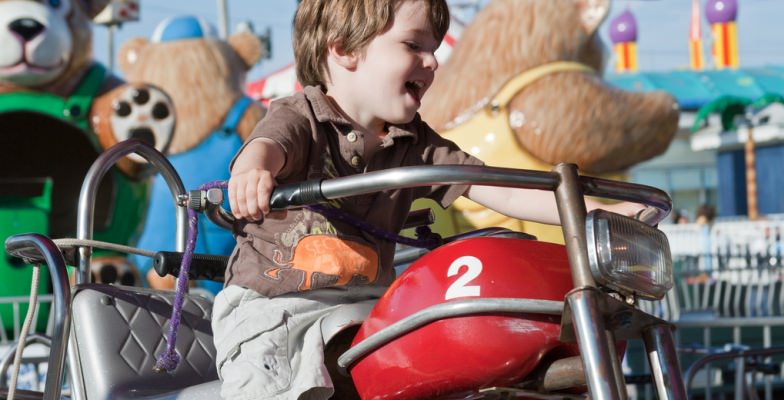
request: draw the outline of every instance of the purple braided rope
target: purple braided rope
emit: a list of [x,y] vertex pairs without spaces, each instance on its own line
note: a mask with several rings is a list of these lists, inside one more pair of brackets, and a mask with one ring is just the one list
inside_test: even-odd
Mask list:
[[[425,248],[431,248],[440,245],[441,241],[435,238],[414,239],[391,233],[365,221],[353,215],[339,209],[316,204],[306,206],[306,208],[323,215],[329,218],[333,218],[347,223],[363,230],[377,237],[391,241],[414,247]],[[421,230],[417,230],[418,235]]]
[[[187,241],[181,264],[176,286],[175,298],[173,304],[173,309],[168,332],[166,336],[167,344],[165,352],[160,355],[157,359],[156,364],[153,368],[155,372],[173,372],[177,367],[180,361],[180,357],[175,348],[177,333],[181,321],[185,295],[187,291],[188,277],[196,240],[198,233],[198,213],[194,210],[188,207],[187,211],[189,223],[189,229]],[[213,181],[200,186],[198,190],[208,190],[214,188],[223,188],[227,186],[227,181]]]

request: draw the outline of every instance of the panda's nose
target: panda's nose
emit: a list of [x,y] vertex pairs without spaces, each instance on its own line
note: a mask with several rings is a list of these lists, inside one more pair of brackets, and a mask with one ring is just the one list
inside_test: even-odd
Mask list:
[[33,19],[29,18],[21,18],[11,22],[9,25],[10,30],[15,33],[22,37],[25,41],[29,41],[41,33],[45,28],[45,26],[39,22]]

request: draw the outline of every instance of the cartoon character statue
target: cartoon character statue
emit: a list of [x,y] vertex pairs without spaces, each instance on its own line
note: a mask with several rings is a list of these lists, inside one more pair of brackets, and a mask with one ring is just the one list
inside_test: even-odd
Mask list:
[[[440,67],[434,82],[423,101],[421,114],[437,131],[492,166],[548,170],[556,163],[567,162],[576,164],[584,174],[614,174],[665,151],[677,129],[679,110],[674,98],[662,92],[632,93],[610,87],[600,77],[603,66],[603,46],[596,30],[608,14],[609,0],[550,0],[546,1],[494,0],[483,9],[463,32],[446,63]],[[465,199],[461,199],[454,205],[473,226],[503,226],[532,233],[547,241],[562,241],[560,230],[554,227],[508,219]]]
[[[138,138],[165,150],[175,126],[175,117],[170,99],[164,92],[150,85],[125,83],[92,58],[91,19],[108,4],[109,0],[0,0],[0,153],[0,239],[21,232],[47,232],[53,238],[75,237],[79,191],[86,173],[100,152],[121,140]],[[148,184],[140,177],[144,164],[142,158],[128,158],[107,174],[98,191],[94,220],[94,238],[127,245],[138,236],[147,199]],[[92,268],[97,280],[113,278],[114,282],[136,285],[138,274],[125,258],[101,257],[97,251]],[[26,294],[27,290],[20,282],[29,281],[30,268],[11,268],[7,256],[0,260],[0,295]]]
[[[129,79],[149,82],[163,88],[173,99],[178,117],[178,123],[170,144],[168,157],[183,180],[186,189],[190,190],[210,181],[229,179],[228,167],[230,160],[265,112],[263,107],[243,94],[244,80],[247,72],[263,55],[262,43],[258,37],[249,32],[238,32],[223,40],[218,39],[214,28],[202,19],[189,16],[179,16],[162,21],[155,30],[151,42],[144,38],[135,38],[125,43],[120,50],[120,67]],[[154,182],[151,201],[143,233],[137,246],[151,250],[174,250],[175,212],[170,193],[163,179],[159,175]],[[205,218],[201,217],[196,252],[229,255],[235,243],[231,233],[213,224]],[[155,287],[173,287],[172,278],[159,278],[151,268],[151,260],[140,260],[139,264],[147,271],[148,282]]]

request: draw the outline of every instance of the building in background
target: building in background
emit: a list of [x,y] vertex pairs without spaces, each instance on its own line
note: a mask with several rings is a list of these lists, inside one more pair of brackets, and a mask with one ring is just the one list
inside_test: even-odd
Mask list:
[[648,72],[607,76],[607,81],[626,90],[639,91],[664,90],[675,96],[682,110],[679,132],[667,152],[663,155],[634,167],[629,174],[633,181],[659,187],[672,195],[675,207],[693,210],[701,203],[715,204],[721,217],[747,215],[747,190],[745,156],[746,125],[751,126],[755,145],[755,163],[758,206],[760,214],[784,213],[784,164],[784,106],[777,101],[784,92],[784,66],[696,71]]
[[[671,194],[675,208],[694,210],[701,204],[715,205],[720,217],[748,216],[755,220],[759,215],[784,213],[784,174],[780,173],[784,167],[784,66],[741,68],[739,59],[736,21],[739,9],[737,0],[705,0],[704,17],[709,26],[710,57],[703,59],[703,34],[699,0],[692,0],[692,11],[688,37],[690,69],[664,72],[638,72],[628,71],[606,77],[608,81],[624,89],[634,91],[664,90],[675,96],[682,111],[679,131],[666,154],[636,166],[629,173],[633,181],[659,187]],[[627,18],[628,8],[613,20],[608,30],[614,43],[621,41],[613,35],[618,29],[613,23]]]

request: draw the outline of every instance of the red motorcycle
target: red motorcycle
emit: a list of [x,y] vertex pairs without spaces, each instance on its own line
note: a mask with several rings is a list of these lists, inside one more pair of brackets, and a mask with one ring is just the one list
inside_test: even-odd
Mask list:
[[[327,340],[359,324],[352,346],[337,359],[338,367],[348,371],[362,399],[592,398],[597,399],[623,399],[627,397],[620,361],[627,339],[643,339],[659,399],[687,399],[673,340],[671,325],[634,307],[638,299],[661,299],[672,286],[672,268],[667,238],[654,226],[670,212],[670,199],[664,192],[650,187],[577,175],[576,166],[562,163],[549,172],[468,166],[433,166],[407,167],[275,188],[272,208],[298,207],[343,197],[391,189],[438,184],[494,185],[554,191],[566,245],[539,242],[527,235],[502,229],[488,229],[444,239],[444,244],[431,250],[398,252],[397,262],[412,262],[378,301],[347,305],[329,317],[321,327]],[[6,242],[7,251],[30,261],[43,261],[50,267],[57,299],[54,306],[58,321],[53,337],[44,399],[59,399],[68,338],[71,398],[78,399],[137,396],[144,399],[217,398],[218,390],[209,331],[209,301],[188,296],[176,350],[185,361],[169,374],[157,374],[151,369],[165,342],[163,338],[171,312],[174,294],[136,288],[89,283],[91,242],[77,245],[76,250],[58,249],[48,238],[38,235],[16,235]],[[161,169],[173,193],[173,200],[202,210],[213,220],[228,226],[230,217],[220,206],[223,193],[215,189],[187,194],[172,167],[155,149],[131,140],[106,151],[89,171],[80,195],[79,240],[91,239],[91,209],[95,199],[94,188],[112,164],[134,151]],[[599,210],[586,214],[583,197],[587,195],[641,203],[650,206],[635,219]],[[226,258],[194,255],[188,276],[220,278]],[[180,253],[157,253],[159,272],[178,274]],[[66,263],[63,254],[72,255],[79,268],[74,296],[62,276]],[[133,336],[136,357],[113,355],[126,349],[115,338]],[[187,228],[184,207],[178,210],[178,239],[182,246]],[[154,322],[141,323],[133,316],[149,314]]]

